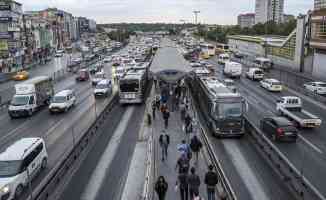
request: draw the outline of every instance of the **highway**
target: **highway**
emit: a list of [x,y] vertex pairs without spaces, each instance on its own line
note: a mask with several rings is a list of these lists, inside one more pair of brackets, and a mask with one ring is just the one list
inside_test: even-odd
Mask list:
[[[326,127],[325,120],[319,128],[309,129],[299,129],[300,133],[299,138],[296,143],[282,143],[274,142],[274,143],[296,167],[318,190],[324,196],[326,196],[326,188],[323,186],[326,179],[326,171],[324,170],[326,166],[326,159],[325,155],[326,149],[326,137],[325,133]],[[239,92],[246,98],[250,106],[249,111],[247,115],[250,120],[259,127],[259,121],[264,117],[273,116],[277,116],[276,107],[276,100],[283,96],[298,96],[302,98],[303,102],[303,108],[324,120],[326,119],[326,106],[302,94],[286,88],[285,90],[280,93],[272,93],[259,86],[259,82],[252,81],[242,76],[240,80],[236,80],[235,82]],[[222,66],[218,65],[216,57],[208,61],[216,66],[216,76],[223,78],[222,71]]]

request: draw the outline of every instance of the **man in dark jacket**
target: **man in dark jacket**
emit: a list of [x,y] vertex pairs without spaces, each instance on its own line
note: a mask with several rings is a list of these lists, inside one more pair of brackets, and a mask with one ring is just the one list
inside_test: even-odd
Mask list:
[[208,171],[205,175],[205,183],[207,187],[207,192],[208,200],[215,200],[215,189],[218,182],[218,178],[217,174],[213,170],[214,167],[211,165],[208,166]]
[[182,170],[180,174],[178,176],[177,183],[176,181],[176,186],[178,186],[180,191],[181,200],[188,200],[188,176],[186,171],[184,170]]
[[191,173],[189,176],[188,174],[188,178],[189,192],[190,198],[191,200],[195,197],[195,193],[198,193],[199,192],[200,180],[199,176],[196,173],[196,171],[194,167],[192,167],[190,171],[191,171]]
[[163,176],[160,176],[155,184],[155,190],[159,198],[159,200],[164,200],[166,195],[166,193],[168,189],[168,184],[165,180]]
[[187,134],[191,132],[192,130],[190,129],[192,129],[191,125],[192,119],[189,113],[187,113],[185,119],[185,131]]
[[197,137],[195,134],[191,140],[190,145],[191,150],[195,153],[196,160],[195,161],[197,164],[198,162],[198,155],[202,147],[202,143],[201,142]]
[[168,147],[170,143],[170,139],[169,135],[164,131],[166,130],[163,130],[162,133],[159,138],[159,143],[161,147],[162,153],[162,160],[163,162],[166,158],[167,160],[168,152]]
[[170,113],[168,109],[167,109],[163,112],[163,116],[165,128],[166,130],[168,127],[168,123],[170,115]]

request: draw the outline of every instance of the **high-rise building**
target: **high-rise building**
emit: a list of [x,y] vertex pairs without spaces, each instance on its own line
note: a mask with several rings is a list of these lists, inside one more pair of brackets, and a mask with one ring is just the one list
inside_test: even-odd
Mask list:
[[314,3],[314,10],[319,10],[325,8],[326,8],[326,0],[315,0]]
[[249,27],[249,28],[253,26],[255,23],[255,14],[253,13],[245,13],[247,14],[242,14],[238,15],[238,25],[242,28]]
[[255,23],[265,23],[269,21],[273,21],[277,23],[279,23],[283,22],[284,6],[284,0],[256,0],[255,9]]

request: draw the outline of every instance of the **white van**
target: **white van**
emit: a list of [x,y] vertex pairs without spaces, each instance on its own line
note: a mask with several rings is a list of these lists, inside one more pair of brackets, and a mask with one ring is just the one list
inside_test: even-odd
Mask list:
[[55,113],[56,112],[67,112],[70,108],[74,106],[76,102],[76,97],[75,93],[71,90],[64,90],[58,93],[53,97],[49,106],[49,110],[51,114]]
[[112,92],[112,84],[110,80],[105,79],[105,80],[100,81],[96,86],[94,90],[94,94],[95,98],[98,97],[105,96],[105,97],[109,96]]
[[21,195],[24,189],[29,183],[41,170],[46,168],[47,164],[48,156],[46,149],[45,143],[43,139],[35,137],[36,138],[23,138],[17,141],[10,146],[3,152],[0,155],[0,199],[12,200],[13,199],[18,199]]
[[227,54],[220,54],[218,57],[218,63],[224,65],[225,63],[230,61],[230,56]]
[[225,65],[223,72],[226,75],[230,77],[235,77],[240,78],[242,73],[242,64],[235,62],[233,62],[229,61],[231,62],[226,62]]
[[264,77],[264,73],[262,69],[258,68],[250,68],[246,73],[246,77],[253,80],[262,80]]
[[253,67],[257,68],[266,69],[267,69],[267,70],[271,68],[272,64],[271,60],[267,58],[261,57],[259,57],[255,59],[254,62]]

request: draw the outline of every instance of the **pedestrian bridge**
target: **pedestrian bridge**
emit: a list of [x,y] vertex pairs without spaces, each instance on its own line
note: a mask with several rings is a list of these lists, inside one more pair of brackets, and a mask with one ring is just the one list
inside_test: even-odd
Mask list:
[[181,55],[180,57],[180,53],[171,40],[164,38],[163,37],[161,45],[162,47],[158,49],[158,51],[155,56],[151,66],[151,70],[157,77],[159,79],[169,83],[174,83],[183,78],[188,72],[192,71],[192,68],[191,68],[186,60],[185,61]]

